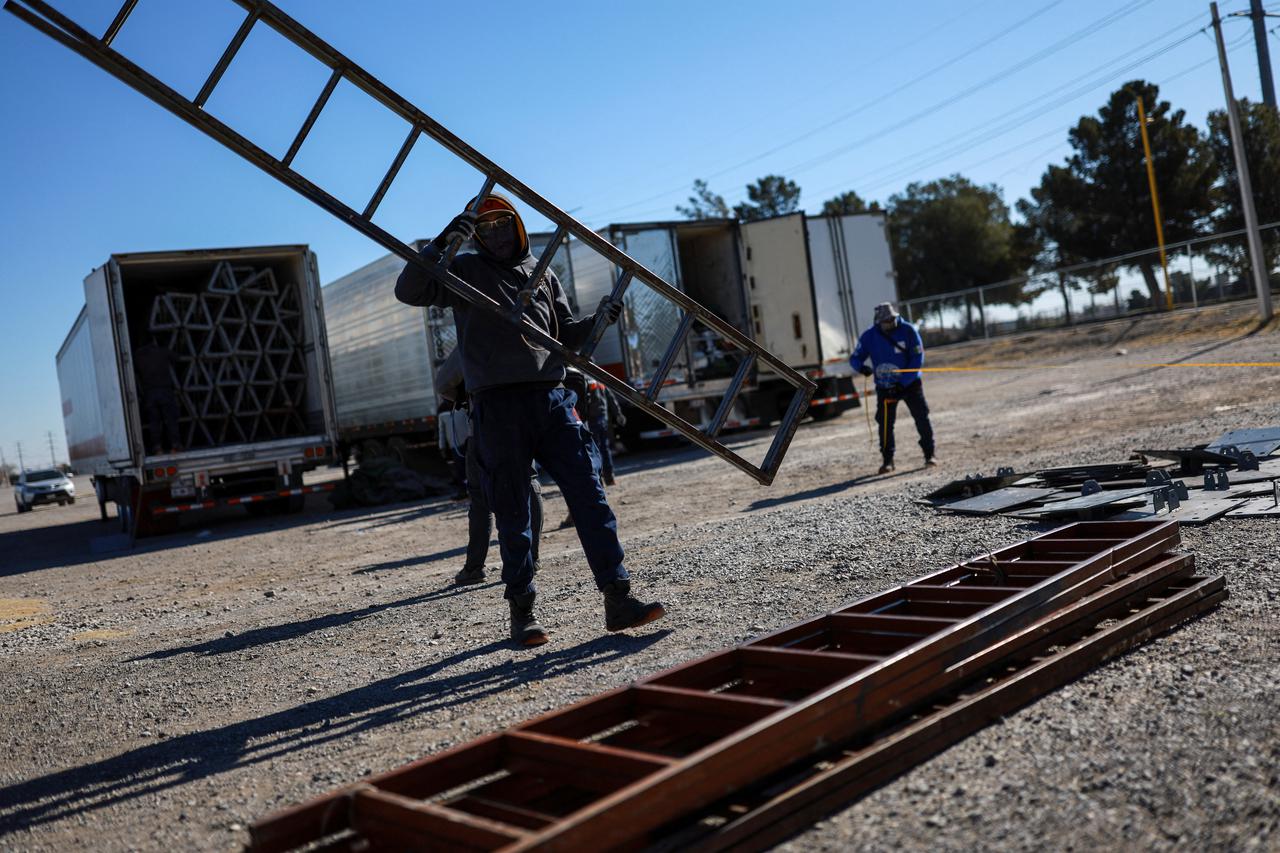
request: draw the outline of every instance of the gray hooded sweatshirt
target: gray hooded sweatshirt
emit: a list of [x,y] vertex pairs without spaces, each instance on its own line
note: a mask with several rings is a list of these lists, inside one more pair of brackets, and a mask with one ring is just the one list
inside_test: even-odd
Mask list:
[[[508,386],[554,387],[563,381],[566,371],[561,358],[522,336],[512,325],[471,306],[413,264],[407,264],[397,280],[395,293],[398,300],[409,305],[447,307],[453,310],[466,387],[473,394]],[[521,223],[517,229],[522,241],[515,260],[503,260],[492,255],[477,241],[477,253],[459,253],[450,265],[449,271],[505,307],[514,306],[518,292],[525,288],[536,265]],[[590,333],[595,316],[575,320],[558,278],[548,269],[525,315],[532,323],[572,349],[581,346]],[[433,241],[420,250],[421,257],[435,264],[443,250]]]

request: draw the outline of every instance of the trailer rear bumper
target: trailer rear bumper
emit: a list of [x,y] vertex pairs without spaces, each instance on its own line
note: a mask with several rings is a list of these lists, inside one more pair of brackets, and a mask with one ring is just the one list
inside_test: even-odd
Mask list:
[[233,506],[277,500],[314,493],[333,491],[337,485],[334,481],[319,484],[294,488],[275,490],[226,498],[202,500],[183,504],[166,504],[152,506],[151,511],[153,516],[159,516],[211,509],[220,506]]

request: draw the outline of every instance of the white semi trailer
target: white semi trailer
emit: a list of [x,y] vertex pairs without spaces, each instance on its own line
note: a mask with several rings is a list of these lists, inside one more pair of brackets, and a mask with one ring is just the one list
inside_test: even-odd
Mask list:
[[[746,223],[723,219],[617,224],[606,229],[611,242],[743,330],[789,365],[811,377],[819,386],[809,410],[817,420],[832,417],[859,404],[848,359],[861,331],[870,324],[875,303],[896,300],[896,286],[883,213],[817,217],[797,213]],[[627,307],[617,335],[597,351],[597,360],[639,388],[646,388],[666,343],[682,319],[670,306],[648,298],[642,287],[627,293]],[[694,328],[657,398],[694,423],[709,421],[727,384],[728,361],[718,349],[714,336]],[[766,372],[757,373],[730,421],[743,425],[766,423],[781,416],[789,399],[786,385]],[[611,287],[612,270],[573,268],[573,283],[581,303],[591,305]],[[624,439],[637,440],[672,434],[654,422],[630,417]]]
[[[848,359],[860,331],[870,323],[874,305],[897,297],[883,213],[814,217],[798,213],[744,224],[731,220],[703,220],[611,225],[602,231],[614,244],[748,334],[820,385],[809,412],[821,420],[859,404]],[[367,438],[399,437],[413,444],[434,442],[437,405],[434,372],[456,343],[452,318],[447,310],[405,307],[394,298],[394,283],[405,262],[388,254],[324,287],[340,434],[345,445]],[[608,330],[594,354],[594,361],[641,390],[645,388],[681,319],[672,302],[653,298],[641,283],[629,288],[622,321]],[[695,325],[656,399],[696,423],[709,420],[732,376],[731,358],[717,347],[715,336]],[[618,273],[602,256],[572,240],[556,254],[553,267],[575,307],[593,308],[611,289]],[[752,426],[778,419],[790,399],[792,387],[764,372],[753,376],[725,428]],[[651,419],[630,416],[622,437],[630,444],[675,434]],[[538,255],[550,234],[531,234],[532,251]]]
[[[337,427],[316,257],[305,245],[116,254],[84,280],[85,302],[56,358],[70,462],[77,472],[91,474],[104,520],[107,502],[115,502],[123,530],[135,537],[168,528],[184,513],[225,505],[244,505],[252,512],[297,510],[307,492],[327,489],[332,485],[304,486],[301,474],[332,459]],[[177,406],[178,448],[159,446],[159,437],[149,434],[134,352],[151,340],[170,351],[173,392]]]

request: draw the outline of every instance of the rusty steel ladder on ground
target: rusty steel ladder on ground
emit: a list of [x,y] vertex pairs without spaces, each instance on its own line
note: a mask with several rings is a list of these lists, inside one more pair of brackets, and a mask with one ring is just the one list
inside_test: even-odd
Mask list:
[[[638,849],[675,836],[674,850],[698,845],[751,847],[752,836],[796,829],[786,813],[854,784],[862,768],[890,777],[912,755],[926,758],[949,729],[976,725],[968,713],[913,731],[908,717],[952,701],[961,689],[980,691],[1014,665],[1032,664],[1013,693],[1034,696],[1063,682],[1035,664],[1047,651],[1160,598],[1163,610],[1129,626],[1136,631],[1168,627],[1224,598],[1223,578],[1197,578],[1192,555],[1180,553],[1176,521],[1075,523],[932,573],[829,612],[425,758],[264,818],[251,828],[255,853],[300,849],[336,851],[461,849],[515,851]],[[774,775],[828,754],[835,747],[862,762],[790,801],[753,813],[736,811],[721,841],[683,834],[679,824],[763,782],[767,800]],[[888,750],[895,760],[871,769],[868,756]],[[1106,650],[1125,638],[1119,635],[1102,639]]]
[[[773,480],[816,386],[748,337],[656,275],[496,165],[275,6],[263,0],[234,0],[247,14],[193,101],[189,100],[111,47],[138,0],[126,0],[100,39],[43,0],[5,0],[4,9],[95,64],[218,141],[395,254],[416,265],[475,308],[488,311],[517,326],[526,338],[537,342],[600,381],[634,405],[704,449],[724,459],[767,486]],[[540,279],[569,234],[610,261],[620,272],[610,295],[617,301],[636,280],[679,307],[682,320],[646,392],[637,391],[590,360],[608,325],[598,320],[586,344],[576,352],[448,271],[447,263],[436,265],[421,258],[412,247],[373,223],[371,219],[418,139],[425,134],[484,175],[477,201],[497,187],[507,190],[557,226],[529,281]],[[328,80],[283,158],[277,158],[204,110],[205,104],[256,24],[268,26],[331,70]],[[408,123],[411,130],[364,209],[357,212],[290,167],[337,84],[345,79]],[[695,319],[714,330],[743,354],[734,376],[705,431],[657,404],[657,395]],[[796,389],[761,464],[754,464],[724,445],[718,437],[753,367],[769,370]],[[454,243],[444,256],[450,260],[458,247]]]

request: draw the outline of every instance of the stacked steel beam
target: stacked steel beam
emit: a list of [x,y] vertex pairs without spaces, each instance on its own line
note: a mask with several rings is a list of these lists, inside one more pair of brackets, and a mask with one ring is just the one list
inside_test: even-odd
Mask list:
[[166,291],[158,294],[152,304],[148,327],[159,342],[173,351],[178,359],[176,380],[180,407],[179,427],[185,447],[192,449],[297,436],[305,431],[302,413],[306,383],[301,351],[302,323],[295,285],[277,281],[273,268],[234,265],[218,261],[201,292]]
[[266,818],[252,828],[254,849],[271,852],[320,843],[327,850],[560,850],[634,848],[646,845],[758,848],[933,754],[992,718],[1056,687],[1089,667],[1214,605],[1226,595],[1221,578],[1194,578],[1192,556],[1176,552],[1180,539],[1175,522],[1104,522],[1073,524],[931,574],[829,613],[428,758]]

